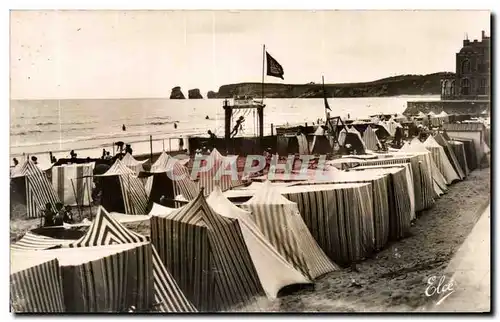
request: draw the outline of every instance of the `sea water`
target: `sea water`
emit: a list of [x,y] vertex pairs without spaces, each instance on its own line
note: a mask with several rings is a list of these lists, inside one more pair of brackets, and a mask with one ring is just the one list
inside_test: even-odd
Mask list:
[[[73,100],[10,100],[10,155],[21,160],[27,155],[36,155],[42,163],[49,150],[57,157],[69,157],[69,150],[75,150],[79,157],[100,157],[103,149],[113,152],[113,142],[121,141],[132,144],[134,154],[150,153],[149,137],[153,137],[153,152],[178,150],[178,137],[183,136],[186,143],[188,135],[207,135],[208,129],[222,137],[224,133],[224,113],[222,99],[177,100],[163,99],[77,99]],[[270,134],[272,123],[275,127],[287,123],[292,125],[317,122],[320,118],[325,119],[324,99],[266,99],[264,112],[265,118],[265,134]],[[402,113],[406,108],[407,101],[416,100],[438,100],[440,96],[397,96],[399,97],[330,98],[331,115],[336,116],[356,118],[381,113]],[[242,110],[233,117],[243,115],[245,120],[241,134],[247,136],[256,135],[257,118],[253,110]],[[122,131],[122,125],[126,126],[126,131]]]

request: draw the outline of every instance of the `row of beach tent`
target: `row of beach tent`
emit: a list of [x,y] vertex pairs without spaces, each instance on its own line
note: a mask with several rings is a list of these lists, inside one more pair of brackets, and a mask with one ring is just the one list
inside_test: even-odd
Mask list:
[[[15,312],[125,312],[129,310],[167,312],[209,312],[230,310],[243,304],[252,310],[259,310],[258,298],[275,299],[283,288],[289,285],[312,285],[317,278],[363,260],[386,246],[388,242],[405,237],[418,213],[431,207],[452,183],[464,179],[474,168],[468,160],[476,160],[474,139],[452,138],[442,133],[436,133],[424,142],[414,139],[398,150],[392,149],[386,153],[345,157],[329,161],[323,170],[310,170],[305,178],[282,175],[256,177],[248,187],[230,176],[215,180],[215,170],[203,173],[197,182],[186,177],[182,180],[168,181],[168,173],[187,174],[185,164],[163,153],[151,168],[151,174],[145,181],[140,177],[144,170],[129,167],[119,160],[101,176],[103,194],[98,214],[90,223],[73,225],[83,231],[78,238],[60,238],[56,231],[71,229],[71,225],[30,232],[11,246],[11,306]],[[34,209],[43,207],[46,202],[58,202],[59,196],[44,172],[28,160],[13,172],[12,180],[25,188],[27,204]],[[186,202],[167,207],[159,205],[150,196],[157,196],[167,189]],[[149,222],[150,234],[145,236],[126,228],[124,223],[135,222]],[[234,157],[224,157],[214,150],[210,158],[218,168],[226,162],[235,162]],[[53,167],[52,180],[64,185],[61,175]],[[78,201],[86,189],[75,189]],[[88,170],[76,170],[84,179]]]

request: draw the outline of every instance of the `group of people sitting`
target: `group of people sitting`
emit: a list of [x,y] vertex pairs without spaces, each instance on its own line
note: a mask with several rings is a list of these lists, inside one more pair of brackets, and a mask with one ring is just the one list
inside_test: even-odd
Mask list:
[[56,209],[54,210],[51,204],[47,203],[45,208],[42,212],[42,217],[44,218],[44,222],[43,227],[53,226],[61,226],[65,223],[73,223],[73,216],[70,205],[65,206],[60,202],[56,204]]

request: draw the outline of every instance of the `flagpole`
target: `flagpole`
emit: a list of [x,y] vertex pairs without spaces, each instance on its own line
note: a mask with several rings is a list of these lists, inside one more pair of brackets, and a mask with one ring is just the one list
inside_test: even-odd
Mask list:
[[262,72],[262,88],[261,86],[262,92],[262,103],[263,105],[264,97],[264,83],[265,77],[264,79],[265,71],[265,44],[263,45],[263,49]]

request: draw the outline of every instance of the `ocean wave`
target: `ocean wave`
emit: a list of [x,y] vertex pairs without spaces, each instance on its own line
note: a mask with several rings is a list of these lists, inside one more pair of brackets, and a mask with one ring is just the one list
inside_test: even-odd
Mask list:
[[35,124],[39,126],[46,125],[54,125],[57,123],[49,122],[40,122],[38,123]]
[[37,133],[53,133],[66,132],[64,133],[70,132],[81,131],[92,130],[96,129],[93,127],[89,127],[85,128],[73,128],[61,130],[57,129],[47,130],[33,129],[35,130],[24,130],[16,132],[11,131],[10,135],[13,136],[24,136]]
[[173,121],[168,121],[164,122],[158,121],[153,121],[155,122],[150,122],[146,124],[149,125],[163,125],[176,123]]
[[23,136],[35,133],[41,133],[44,131],[38,130],[30,130],[28,131],[22,131],[14,133],[11,133],[11,135],[14,135]]

